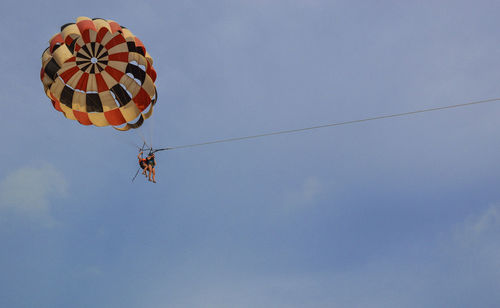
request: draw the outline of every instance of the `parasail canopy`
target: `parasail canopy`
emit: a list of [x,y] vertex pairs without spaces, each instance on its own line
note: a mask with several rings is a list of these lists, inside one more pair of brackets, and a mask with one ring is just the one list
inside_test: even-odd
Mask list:
[[78,17],[75,23],[66,24],[61,27],[61,32],[54,35],[49,41],[50,45],[42,54],[42,67],[40,75],[46,94],[52,102],[55,109],[63,113],[66,118],[75,120],[84,125],[106,126],[110,125],[119,130],[126,130],[141,126],[145,119],[151,116],[157,97],[155,83],[156,73],[153,67],[153,60],[140,40],[129,30],[114,21],[97,18]]

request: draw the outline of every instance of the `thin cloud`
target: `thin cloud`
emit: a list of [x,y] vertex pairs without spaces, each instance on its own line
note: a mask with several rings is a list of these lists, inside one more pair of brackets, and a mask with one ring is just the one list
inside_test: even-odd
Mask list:
[[455,232],[454,243],[457,247],[458,253],[463,256],[464,263],[473,264],[477,264],[476,268],[480,268],[486,272],[496,275],[496,283],[500,283],[500,204],[493,204],[480,214],[471,217],[459,228]]
[[483,236],[491,234],[499,234],[493,231],[497,231],[500,227],[500,203],[492,205],[485,211],[479,215],[470,219],[465,223],[463,235],[469,239],[478,239]]
[[50,223],[52,222],[51,211],[52,204],[50,200],[59,197],[64,197],[67,193],[68,184],[63,174],[50,164],[45,164],[39,167],[21,167],[5,177],[0,183],[0,212],[10,212],[29,217],[34,218],[42,219]]
[[294,191],[290,191],[285,194],[285,203],[287,208],[299,208],[309,206],[314,204],[318,199],[321,194],[324,190],[324,186],[322,182],[316,177],[311,176],[306,178],[298,189]]

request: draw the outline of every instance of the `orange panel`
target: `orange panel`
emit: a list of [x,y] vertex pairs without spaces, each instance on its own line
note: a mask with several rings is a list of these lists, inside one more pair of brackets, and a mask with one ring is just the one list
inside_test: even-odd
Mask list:
[[83,35],[83,33],[91,29],[97,32],[97,30],[95,27],[94,23],[90,20],[82,20],[76,23],[76,24],[78,27],[81,34]]
[[86,44],[90,43],[91,39],[90,41],[90,31],[88,30],[86,30],[82,32],[82,36],[81,36],[83,40],[85,43]]
[[75,66],[70,69],[64,72],[59,75],[63,80],[66,84],[68,82],[75,73],[79,71],[79,68],[76,66]]
[[141,88],[139,92],[133,99],[133,100],[135,104],[141,112],[147,108],[151,102],[151,99],[147,92],[142,88]]
[[79,80],[75,88],[76,89],[83,91],[86,91],[87,87],[88,78],[89,74],[84,72],[80,79]]
[[117,108],[106,112],[104,112],[104,114],[110,125],[117,126],[126,123],[126,121],[122,115],[120,109]]
[[72,45],[70,44],[75,40],[72,38],[68,35],[65,40],[65,44],[68,46]]
[[53,94],[49,92],[50,93],[50,97],[52,102],[55,109],[61,112],[63,112],[62,108],[60,106],[60,102],[55,98]]
[[115,46],[126,42],[126,41],[122,35],[117,35],[111,39],[105,46],[105,48],[109,50],[110,49]]
[[110,28],[111,26],[112,33],[114,33],[120,30],[121,30],[121,26],[117,23],[113,21],[111,21],[110,23],[109,21]]
[[120,80],[124,74],[124,72],[122,72],[110,66],[107,66],[105,69],[105,71],[111,75],[117,82],[120,82]]
[[98,92],[102,92],[110,90],[109,89],[105,81],[101,75],[102,74],[95,74],[96,79],[98,88]]
[[89,118],[87,113],[86,112],[82,112],[74,110],[73,111],[74,115],[78,122],[83,125],[92,125],[92,123]]
[[60,33],[53,37],[50,43],[50,51],[52,54],[54,46],[59,43],[59,44],[63,44],[64,42],[62,35]]
[[75,62],[76,61],[76,57],[72,57],[68,59],[63,63],[71,62]]
[[101,43],[101,42],[104,37],[109,31],[106,27],[104,27],[100,29],[98,33],[96,38],[96,42]]
[[108,56],[108,60],[111,61],[115,61],[128,62],[128,58],[129,54],[128,52],[121,52],[119,53],[111,54]]
[[60,103],[57,101],[51,100],[52,103],[54,108],[58,111],[62,112],[62,110],[60,106]]
[[153,67],[149,64],[149,61],[147,67],[146,72],[151,78],[154,83],[157,77],[157,74]]

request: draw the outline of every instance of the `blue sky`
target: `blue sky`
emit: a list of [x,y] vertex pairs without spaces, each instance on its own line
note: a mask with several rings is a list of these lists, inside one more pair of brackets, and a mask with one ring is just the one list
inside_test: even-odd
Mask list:
[[[135,144],[140,144],[142,134],[160,148],[368,117],[500,97],[499,25],[497,1],[306,1],[55,1],[49,2],[12,1],[2,4],[0,37],[3,43],[0,127],[3,144],[0,156],[4,163],[0,175],[0,307],[378,307],[498,307],[500,303],[500,185],[499,103],[495,103],[287,135],[158,153],[157,184],[150,184],[140,177],[131,183],[137,165]],[[143,41],[155,62],[159,100],[153,117],[139,132],[119,133],[110,128],[85,127],[66,119],[51,107],[39,79],[40,55],[60,26],[80,16],[111,18],[126,26]]]

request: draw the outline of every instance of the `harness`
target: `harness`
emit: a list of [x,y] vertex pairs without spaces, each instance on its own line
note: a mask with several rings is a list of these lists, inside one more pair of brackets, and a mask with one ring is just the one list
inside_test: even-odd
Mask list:
[[155,166],[155,158],[153,157],[149,157],[145,160],[147,160],[147,163],[153,166]]

